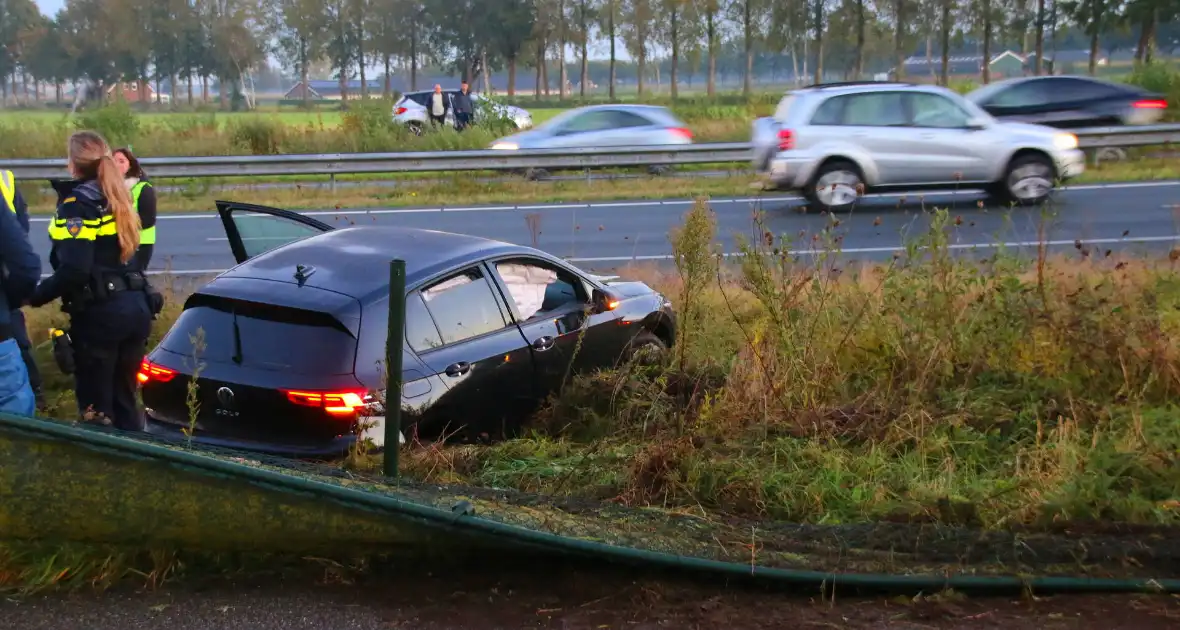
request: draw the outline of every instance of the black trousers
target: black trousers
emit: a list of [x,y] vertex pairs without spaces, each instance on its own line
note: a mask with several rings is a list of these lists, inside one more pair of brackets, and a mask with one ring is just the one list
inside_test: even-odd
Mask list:
[[106,418],[118,429],[130,431],[144,430],[144,418],[138,407],[136,374],[146,353],[152,318],[146,295],[139,291],[118,292],[105,302],[89,306],[83,311],[72,316],[70,334],[74,345],[75,363],[75,391],[79,414],[84,419]]
[[41,397],[42,381],[41,376],[33,355],[31,342],[28,333],[23,311],[15,308],[11,313],[11,319],[13,326],[13,333],[20,349],[22,358],[26,366],[31,387],[37,396]]
[[472,116],[469,112],[455,112],[456,126],[459,131],[463,130],[470,125]]
[[445,124],[445,114],[440,116],[435,116],[432,114],[429,115],[431,120],[432,126],[439,126]]

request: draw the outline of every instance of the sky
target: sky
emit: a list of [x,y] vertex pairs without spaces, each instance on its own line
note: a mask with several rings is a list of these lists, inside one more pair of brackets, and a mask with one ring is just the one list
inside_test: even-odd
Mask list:
[[65,0],[34,0],[42,13],[48,16],[54,16],[64,5]]

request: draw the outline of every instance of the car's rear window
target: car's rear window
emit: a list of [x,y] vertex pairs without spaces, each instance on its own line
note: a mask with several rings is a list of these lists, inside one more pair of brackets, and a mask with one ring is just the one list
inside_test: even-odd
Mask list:
[[[213,363],[235,363],[250,368],[306,374],[347,374],[353,372],[357,340],[339,321],[325,313],[205,296],[201,299],[192,300],[160,344],[163,349],[201,361]],[[204,348],[197,350],[198,336]],[[237,342],[235,342],[235,318],[237,327]]]

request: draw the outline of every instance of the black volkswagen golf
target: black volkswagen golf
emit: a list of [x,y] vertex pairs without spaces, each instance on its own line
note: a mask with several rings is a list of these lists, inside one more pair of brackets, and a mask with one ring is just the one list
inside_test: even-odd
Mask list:
[[358,438],[369,438],[381,447],[385,348],[389,307],[388,263],[395,258],[406,260],[406,322],[403,355],[403,428],[428,440],[453,433],[498,437],[516,427],[571,374],[611,366],[640,349],[666,350],[675,342],[676,318],[667,299],[641,282],[618,282],[586,273],[560,259],[533,248],[459,234],[392,227],[335,227],[293,212],[249,204],[218,202],[218,210],[237,264],[189,296],[176,323],[144,360],[139,377],[150,432],[166,435],[190,431],[197,442],[294,457],[331,457],[345,453]]

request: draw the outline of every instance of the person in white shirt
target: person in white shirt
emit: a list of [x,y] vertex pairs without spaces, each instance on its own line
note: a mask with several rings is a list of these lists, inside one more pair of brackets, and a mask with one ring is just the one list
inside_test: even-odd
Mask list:
[[430,98],[429,105],[429,114],[431,119],[432,125],[441,125],[445,123],[445,117],[448,106],[445,96],[442,91],[441,85],[437,84],[434,87],[434,91]]

